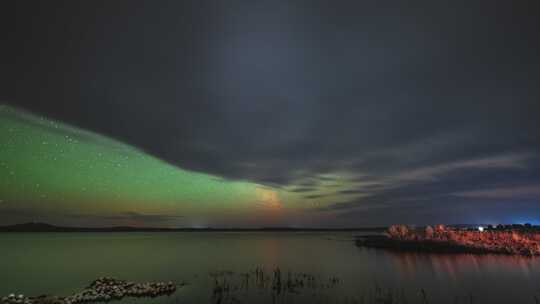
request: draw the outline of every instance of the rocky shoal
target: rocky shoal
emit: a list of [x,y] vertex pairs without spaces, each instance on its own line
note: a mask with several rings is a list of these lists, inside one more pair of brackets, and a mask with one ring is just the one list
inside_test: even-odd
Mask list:
[[65,297],[47,295],[43,295],[34,297],[30,297],[20,294],[11,294],[2,298],[1,301],[2,304],[78,304],[96,302],[107,302],[113,300],[119,300],[125,297],[155,297],[163,295],[170,295],[176,291],[177,285],[172,282],[154,282],[136,283],[108,277],[101,277],[94,281],[86,288],[82,291]]

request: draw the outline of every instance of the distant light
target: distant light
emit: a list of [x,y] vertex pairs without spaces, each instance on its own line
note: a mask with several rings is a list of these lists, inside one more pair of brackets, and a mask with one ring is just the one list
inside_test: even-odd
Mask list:
[[482,232],[484,231],[484,227],[480,226],[479,225],[478,229],[481,233]]

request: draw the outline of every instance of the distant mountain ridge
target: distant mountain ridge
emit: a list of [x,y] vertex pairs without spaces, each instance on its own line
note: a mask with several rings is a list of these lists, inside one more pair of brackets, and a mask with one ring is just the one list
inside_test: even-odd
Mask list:
[[169,228],[147,227],[134,227],[124,226],[102,227],[75,227],[57,226],[45,223],[22,223],[24,224],[19,224],[4,226],[0,226],[0,232],[179,232],[183,231],[188,232],[204,232],[221,231],[225,232],[230,231],[273,231],[277,232],[296,231],[367,231],[374,232],[386,230],[386,227],[374,227],[352,228],[301,228],[279,227],[245,228]]
[[167,231],[172,229],[162,228],[149,228],[127,227],[120,226],[110,227],[102,227],[98,228],[88,227],[75,227],[57,226],[45,223],[22,223],[24,224],[19,224],[4,226],[0,226],[0,232],[95,232],[136,231]]

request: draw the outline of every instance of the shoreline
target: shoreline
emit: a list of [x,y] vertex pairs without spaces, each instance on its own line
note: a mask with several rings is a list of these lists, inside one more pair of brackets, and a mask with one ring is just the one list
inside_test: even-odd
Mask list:
[[427,240],[399,240],[383,235],[369,235],[365,236],[356,236],[355,245],[359,247],[374,248],[402,252],[410,252],[448,254],[473,254],[482,255],[489,254],[508,255],[528,257],[535,256],[528,254],[520,254],[507,251],[470,246],[445,241]]
[[27,223],[5,226],[0,226],[0,233],[47,233],[51,232],[56,233],[102,233],[125,232],[157,232],[161,233],[182,232],[381,232],[385,231],[388,227],[364,227],[342,228],[312,228],[308,227],[304,228],[282,227],[239,228],[235,227],[225,228],[210,227],[200,228],[192,228],[184,227],[174,228],[152,227],[135,227],[125,226],[103,227],[80,227],[58,226],[42,223]]

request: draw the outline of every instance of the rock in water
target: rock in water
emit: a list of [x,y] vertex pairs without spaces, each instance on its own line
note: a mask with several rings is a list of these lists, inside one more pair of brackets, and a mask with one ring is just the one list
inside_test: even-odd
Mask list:
[[1,298],[1,304],[77,304],[95,302],[103,302],[115,299],[119,300],[125,297],[155,297],[163,295],[170,295],[176,291],[177,285],[170,281],[166,283],[162,282],[153,282],[137,283],[124,281],[109,277],[101,277],[94,281],[83,291],[66,297],[50,296],[26,297],[21,294],[17,295],[13,294]]

